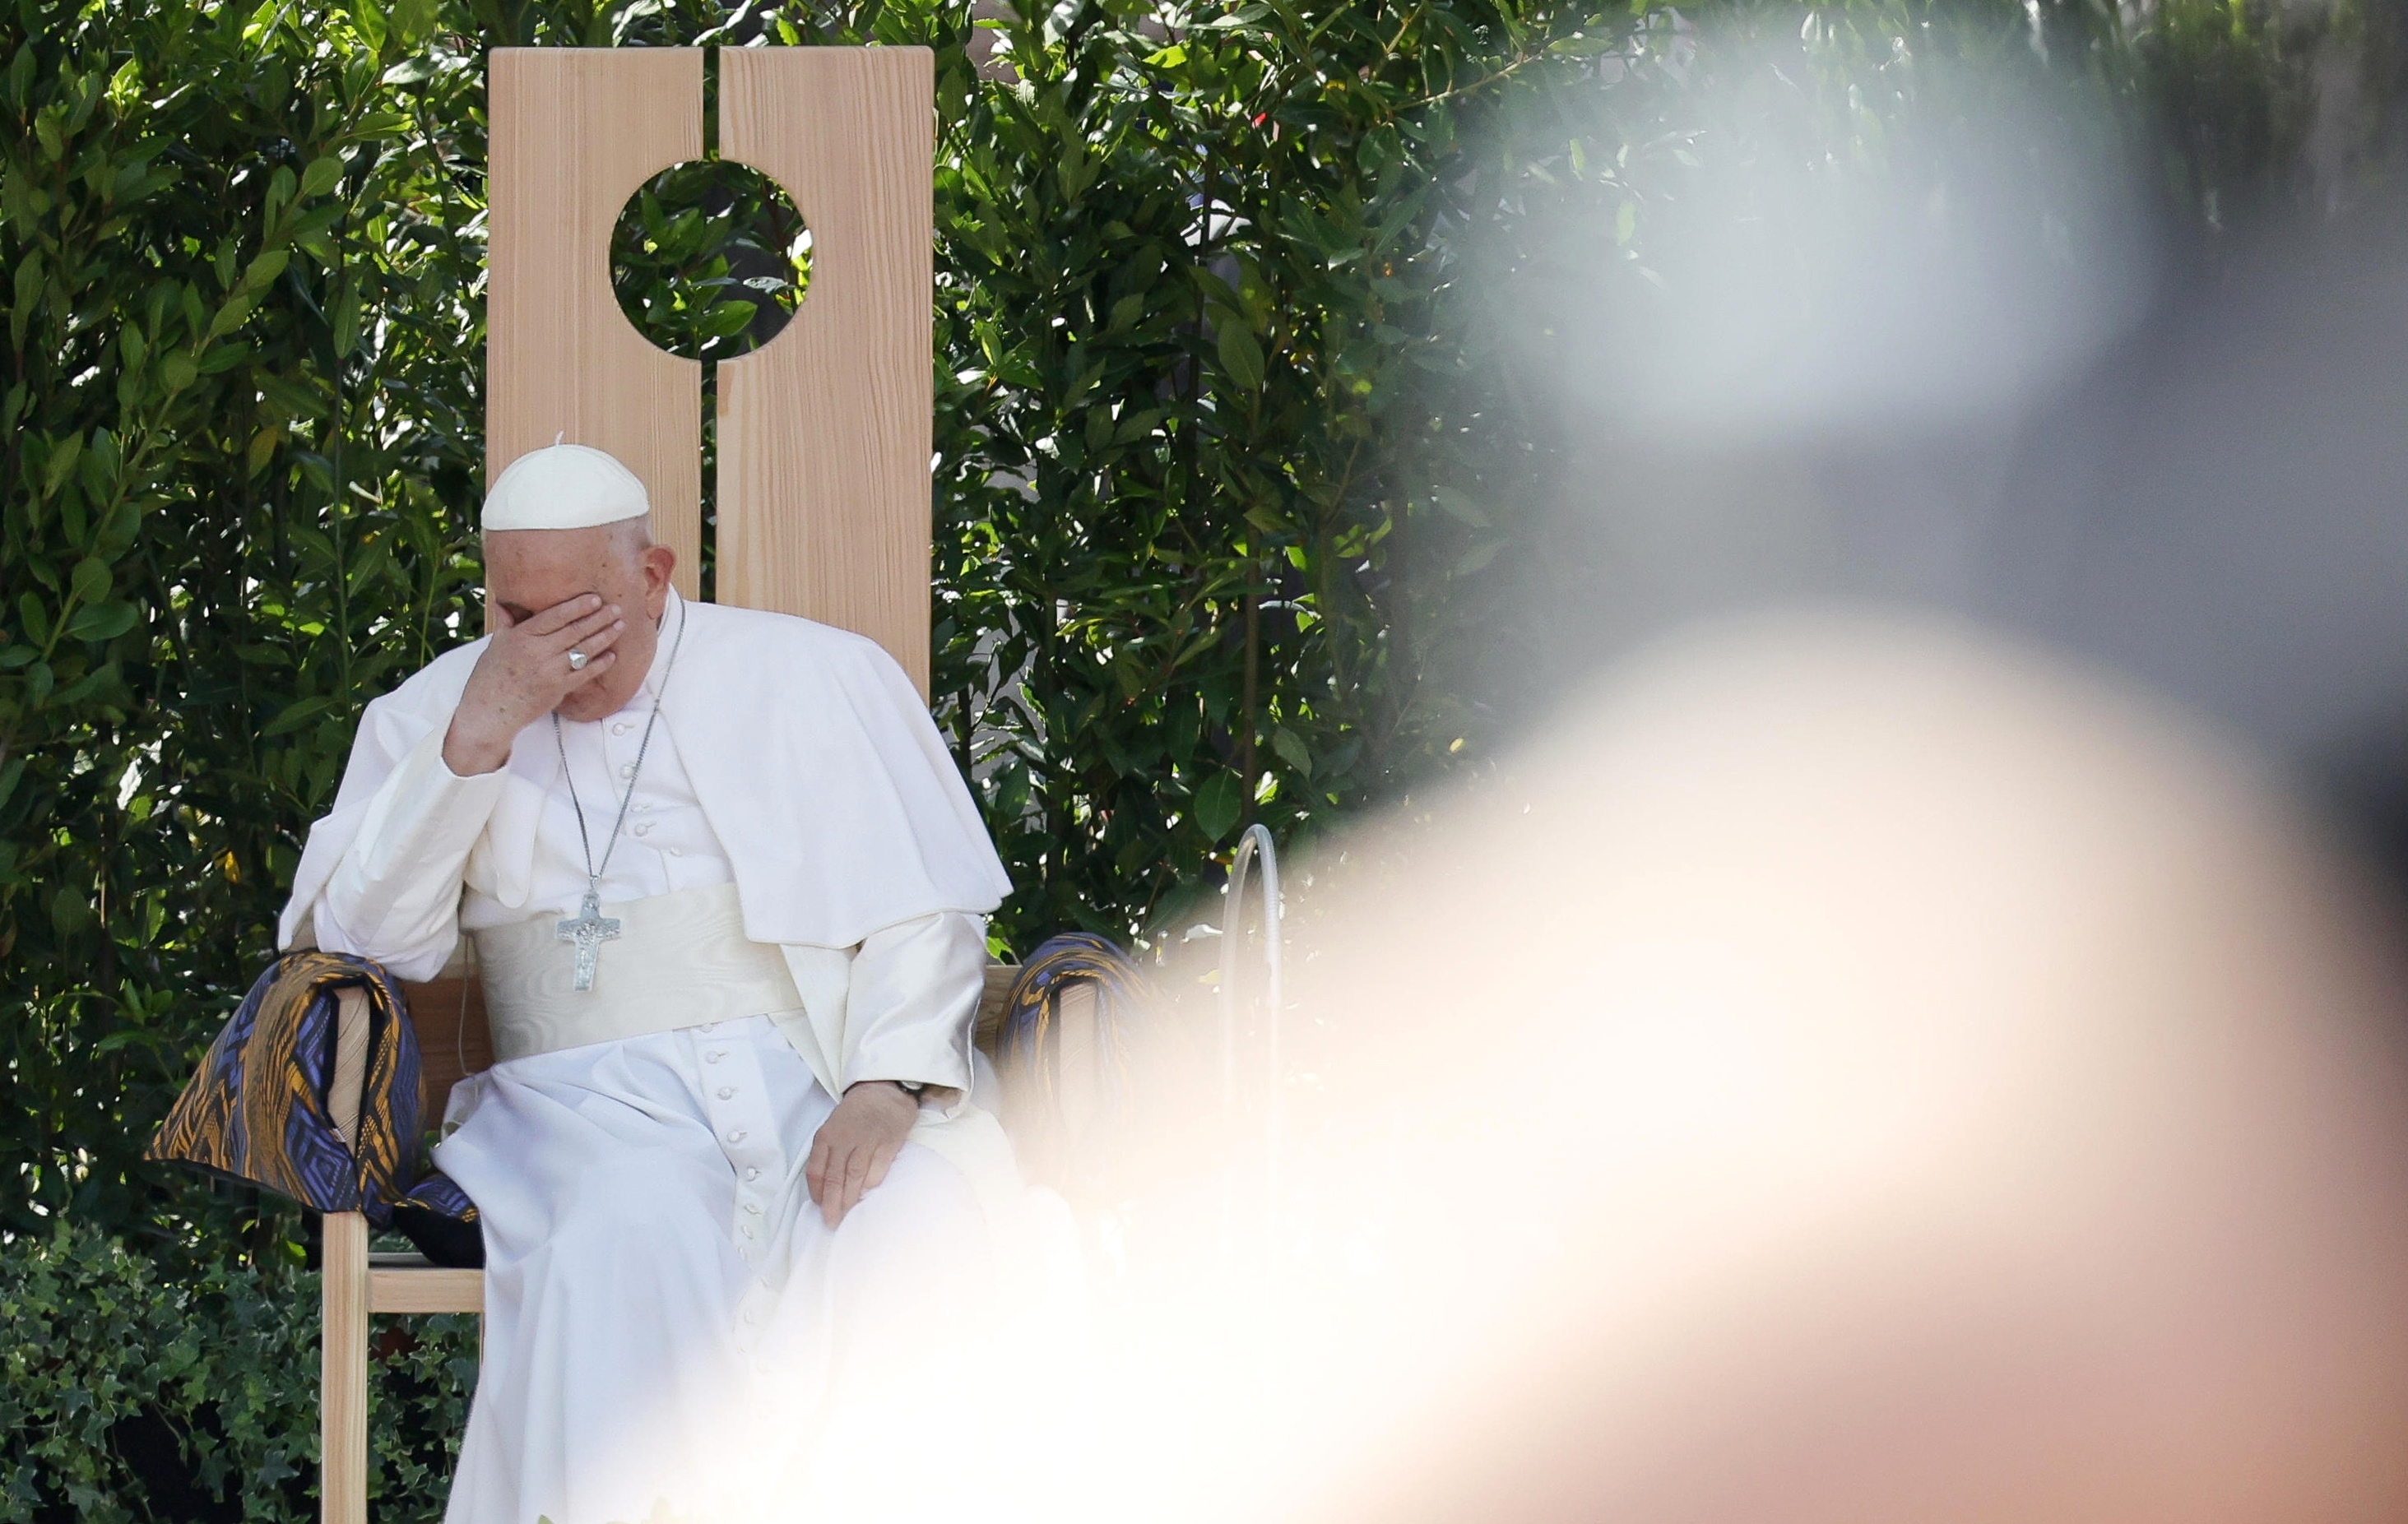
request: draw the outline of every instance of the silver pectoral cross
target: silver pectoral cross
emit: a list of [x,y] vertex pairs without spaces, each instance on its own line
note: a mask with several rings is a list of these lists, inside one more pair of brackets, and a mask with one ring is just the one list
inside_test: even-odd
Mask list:
[[621,935],[621,921],[617,919],[605,919],[600,914],[598,892],[590,889],[583,898],[580,916],[556,921],[556,940],[574,943],[577,948],[573,989],[580,991],[591,990],[595,981],[600,942]]

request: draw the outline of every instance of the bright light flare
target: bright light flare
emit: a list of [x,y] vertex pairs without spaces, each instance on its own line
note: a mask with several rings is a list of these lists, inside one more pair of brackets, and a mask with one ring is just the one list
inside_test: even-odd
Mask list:
[[1323,890],[1289,965],[1297,1018],[1329,1023],[1318,1102],[1294,1105],[1285,1215],[1222,1269],[1210,1179],[1164,1189],[1190,1233],[1141,1261],[1108,1302],[1093,1513],[1154,1519],[1443,1520],[2334,1520],[2397,1517],[2408,1501],[2408,1121],[2399,1057],[2399,952],[2359,883],[2247,765],[2174,716],[1953,628],[1839,617],[1764,621],[1663,647],[1583,702],[1497,777],[1347,851],[1386,866]]

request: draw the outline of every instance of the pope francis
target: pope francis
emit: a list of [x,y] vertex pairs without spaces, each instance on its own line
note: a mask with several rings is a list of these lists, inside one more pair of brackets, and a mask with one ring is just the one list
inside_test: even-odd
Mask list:
[[972,1105],[970,1031],[985,967],[984,919],[1010,887],[968,792],[910,682],[870,640],[796,618],[682,600],[669,587],[675,553],[650,541],[643,485],[607,453],[566,444],[523,456],[495,480],[482,510],[491,634],[444,655],[366,709],[333,811],[312,828],[280,936],[377,959],[404,980],[434,976],[467,933],[486,994],[496,1062],[453,1093],[435,1161],[480,1206],[487,1264],[483,1362],[449,1504],[450,1524],[600,1524],[851,1516],[845,1487],[895,1502],[953,1471],[970,1417],[942,1401],[991,1253],[988,1202],[1009,1186],[1009,1151],[993,1121]]

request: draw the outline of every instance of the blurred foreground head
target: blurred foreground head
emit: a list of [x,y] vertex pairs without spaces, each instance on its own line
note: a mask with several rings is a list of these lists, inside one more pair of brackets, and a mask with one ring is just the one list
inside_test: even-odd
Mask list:
[[1410,865],[1325,897],[1292,993],[1341,1034],[1332,1101],[1289,1178],[1297,1222],[1217,1322],[1197,1316],[1197,1286],[1165,1287],[1147,1369],[1199,1372],[1170,1425],[1197,1517],[1311,1519],[1325,1524],[1608,1519],[1733,1524],[1965,1520],[2333,1521],[2408,1517],[2408,1109],[2398,1049],[2404,984],[2388,916],[2277,795],[2212,739],[2085,677],[1942,625],[1834,617],[1759,620],[1658,647],[1582,704],[1499,776],[1384,849]]

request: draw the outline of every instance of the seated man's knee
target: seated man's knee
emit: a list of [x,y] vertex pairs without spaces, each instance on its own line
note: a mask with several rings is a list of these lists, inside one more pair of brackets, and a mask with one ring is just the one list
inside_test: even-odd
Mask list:
[[983,1248],[985,1231],[983,1214],[974,1192],[958,1168],[923,1145],[906,1144],[880,1185],[867,1192],[838,1230],[839,1245],[850,1253],[974,1253]]

